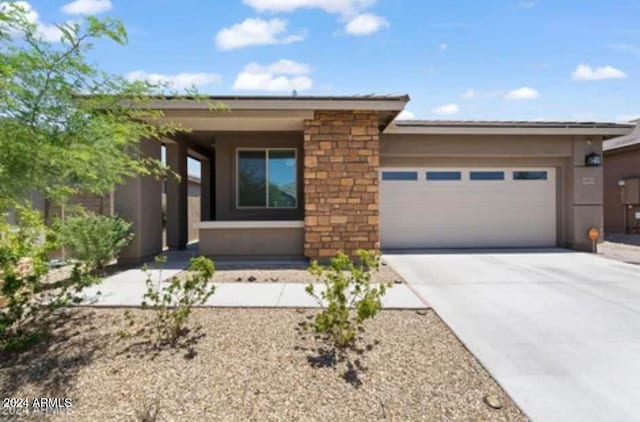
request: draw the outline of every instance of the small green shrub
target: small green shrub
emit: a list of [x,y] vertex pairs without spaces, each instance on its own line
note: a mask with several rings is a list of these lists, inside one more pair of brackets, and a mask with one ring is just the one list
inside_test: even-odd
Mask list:
[[[141,307],[156,310],[156,317],[154,328],[159,343],[169,342],[174,344],[183,332],[194,306],[202,305],[215,293],[215,286],[209,282],[215,271],[214,262],[205,257],[192,258],[186,275],[173,277],[167,286],[162,286],[161,272],[156,283],[152,280],[151,274],[146,268],[147,276],[146,285],[147,289]],[[166,257],[160,257],[155,260],[160,264],[166,261]]]
[[87,213],[70,217],[60,223],[60,245],[68,249],[71,257],[83,263],[88,271],[103,271],[106,265],[115,259],[119,254],[130,242],[133,236],[130,230],[131,225],[120,218]]
[[374,287],[370,284],[372,272],[379,270],[380,260],[379,255],[363,250],[356,251],[358,258],[358,264],[351,260],[345,253],[341,252],[331,259],[328,267],[321,266],[315,260],[309,268],[309,272],[325,285],[325,289],[320,292],[316,292],[313,284],[309,284],[306,288],[307,293],[314,297],[322,308],[309,325],[315,332],[326,335],[336,349],[343,350],[354,345],[357,333],[364,330],[363,324],[366,320],[374,318],[382,308],[382,298],[392,283],[387,283]]
[[19,222],[10,225],[7,214],[0,214],[0,348],[13,351],[24,349],[36,343],[47,336],[49,317],[58,309],[80,300],[79,292],[85,287],[97,281],[83,272],[78,264],[74,269],[70,278],[58,283],[50,284],[45,281],[45,277],[49,270],[47,265],[48,253],[57,247],[54,234],[50,228],[46,227],[39,213],[27,207],[13,204]]

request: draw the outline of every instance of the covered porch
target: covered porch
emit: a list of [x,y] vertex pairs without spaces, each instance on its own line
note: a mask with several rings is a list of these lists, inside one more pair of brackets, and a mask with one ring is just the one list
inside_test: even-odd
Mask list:
[[[166,226],[166,243],[169,249],[184,249],[189,241],[188,178],[188,156],[199,161],[201,182],[200,221],[193,224],[198,233],[199,254],[215,258],[272,259],[330,256],[338,249],[362,248],[377,249],[377,153],[379,132],[404,108],[407,97],[257,97],[229,98],[211,99],[225,105],[225,109],[210,109],[210,105],[196,100],[158,99],[155,106],[164,111],[164,120],[180,123],[191,131],[161,141],[146,140],[141,143],[141,154],[159,160],[164,145],[167,164],[180,178],[168,177],[165,182],[146,176],[130,180],[115,192],[115,212],[132,223],[136,237],[120,258],[124,264],[149,260],[163,250],[163,230]],[[166,212],[162,213],[162,183],[166,184]]]

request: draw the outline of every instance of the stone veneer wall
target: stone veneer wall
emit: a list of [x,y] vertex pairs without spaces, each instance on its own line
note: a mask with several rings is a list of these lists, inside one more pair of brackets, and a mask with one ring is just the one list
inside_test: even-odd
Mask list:
[[305,256],[312,258],[326,258],[334,255],[339,250],[343,250],[352,256],[357,249],[379,250],[379,185],[378,178],[379,156],[379,134],[377,113],[372,111],[316,111],[313,119],[305,121],[304,144]]

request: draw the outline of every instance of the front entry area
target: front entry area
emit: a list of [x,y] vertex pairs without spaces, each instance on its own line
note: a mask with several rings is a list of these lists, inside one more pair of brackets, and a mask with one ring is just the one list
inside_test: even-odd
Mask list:
[[380,173],[380,215],[381,247],[386,250],[397,249],[505,247],[540,247],[557,246],[557,219],[556,174],[555,168],[481,168],[461,167],[439,168],[405,168],[381,168]]

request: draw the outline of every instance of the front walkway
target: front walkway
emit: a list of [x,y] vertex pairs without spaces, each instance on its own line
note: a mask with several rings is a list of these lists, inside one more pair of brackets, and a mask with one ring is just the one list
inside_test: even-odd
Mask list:
[[434,309],[527,415],[534,421],[640,421],[640,319],[640,267],[603,258],[595,255],[558,249],[547,250],[459,251],[385,255],[385,260],[417,291],[429,300]]
[[[311,308],[320,306],[305,292],[306,284],[300,283],[252,283],[244,282],[242,283],[216,283],[216,292],[207,302],[205,306],[220,307],[297,308]],[[83,292],[85,300],[82,305],[101,307],[140,307],[146,288],[145,282],[148,277],[141,268],[137,268],[124,271],[106,278],[98,285],[90,287]],[[383,298],[383,305],[385,309],[424,309],[430,307],[413,292],[410,287],[404,284],[394,285]],[[151,279],[156,283],[159,276],[165,285],[173,277],[183,271],[189,264],[189,259],[196,254],[197,249],[191,247],[183,251],[172,251],[167,253],[168,257],[167,263],[163,265],[163,269],[150,269]],[[217,265],[224,266],[224,262],[216,262]]]

